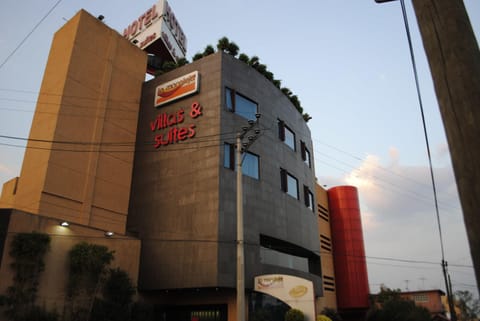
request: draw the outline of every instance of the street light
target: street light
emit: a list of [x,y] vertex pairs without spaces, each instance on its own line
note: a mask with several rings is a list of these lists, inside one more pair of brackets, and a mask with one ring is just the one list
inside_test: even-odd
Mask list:
[[[260,114],[256,114],[257,121],[251,120],[248,121],[249,127],[242,127],[242,131],[238,133],[236,137],[236,158],[237,204],[237,283],[236,287],[237,297],[237,321],[245,321],[245,281],[244,258],[244,242],[243,219],[243,204],[242,163],[242,153],[247,151],[248,149],[258,137],[260,133],[260,129],[252,129],[258,124],[258,120],[261,116]],[[248,136],[247,140],[244,144],[243,140],[248,133],[253,130],[255,134]]]

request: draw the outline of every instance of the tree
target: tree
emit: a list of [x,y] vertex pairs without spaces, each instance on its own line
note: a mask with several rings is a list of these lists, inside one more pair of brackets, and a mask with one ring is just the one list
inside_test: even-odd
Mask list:
[[472,293],[468,291],[455,291],[455,306],[460,309],[459,321],[472,321],[477,319],[480,313],[480,302],[478,299],[474,299]]
[[241,61],[247,64],[249,63],[250,58],[245,53],[241,53],[238,58]]
[[238,45],[233,42],[230,42],[227,49],[227,53],[228,53],[233,56],[237,56],[239,49]]
[[304,321],[305,317],[303,312],[297,309],[291,309],[287,311],[285,315],[285,321]]
[[189,63],[188,59],[184,58],[179,58],[176,63],[177,67],[180,67],[185,65]]
[[205,57],[214,53],[215,53],[215,50],[213,46],[211,45],[207,45],[204,50],[203,55],[203,57]]
[[400,294],[401,290],[399,289],[391,289],[382,284],[380,288],[380,293],[372,298],[375,302],[381,305],[389,301],[394,300],[399,300],[401,299]]
[[[307,122],[312,118],[308,113],[304,113],[298,96],[294,95],[287,87],[281,87],[281,81],[274,78],[274,74],[270,72],[265,64],[261,64],[259,56],[254,56],[250,57],[244,53],[241,53],[238,57],[238,59],[255,69],[270,81],[286,95],[294,106],[302,116],[303,120]],[[216,47],[218,51],[224,52],[234,57],[238,56],[239,49],[238,45],[224,36],[218,40]],[[186,59],[184,60],[179,60],[176,64],[172,62],[167,62],[162,65],[157,75],[159,75],[189,63]],[[215,48],[211,45],[207,45],[202,53],[197,53],[192,57],[192,61],[196,61],[214,53],[215,53]]]
[[129,276],[124,270],[117,268],[115,269],[110,269],[109,274],[103,286],[103,299],[96,298],[91,315],[90,321],[105,321],[109,320],[114,321],[126,321],[130,320],[132,313],[132,298],[135,292],[135,289]]
[[192,58],[193,61],[199,60],[199,59],[203,58],[203,54],[201,53],[196,53]]
[[249,61],[248,64],[253,67],[255,68],[259,63],[259,57],[257,56],[252,56]]
[[163,73],[164,72],[167,72],[175,69],[176,67],[177,69],[177,64],[175,62],[171,61],[165,61],[162,65],[161,69]]
[[19,321],[24,320],[32,320],[31,316],[35,316],[35,318],[39,320],[43,318],[47,320],[56,320],[56,313],[51,313],[42,308],[35,306],[37,295],[40,274],[44,269],[44,264],[43,257],[50,248],[50,235],[34,232],[32,233],[22,233],[16,234],[13,238],[9,253],[13,260],[11,267],[15,272],[12,286],[8,287],[7,291],[7,295],[0,300],[6,307],[5,314],[11,320]]
[[69,263],[68,296],[70,312],[69,313],[72,321],[79,320],[88,320],[94,304],[95,298],[106,278],[107,267],[113,259],[114,252],[110,250],[105,246],[83,242],[74,246],[69,253]]
[[230,44],[230,42],[228,38],[224,36],[218,40],[217,47],[218,50],[221,51],[227,52],[228,48]]

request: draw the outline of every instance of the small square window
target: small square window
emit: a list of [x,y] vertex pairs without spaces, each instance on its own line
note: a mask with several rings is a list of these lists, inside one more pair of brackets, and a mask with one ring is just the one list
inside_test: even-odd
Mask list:
[[225,90],[225,98],[226,106],[228,110],[245,118],[249,120],[257,120],[256,116],[258,112],[258,104],[254,102],[246,97],[238,93],[234,90],[227,87]]
[[288,194],[296,199],[299,199],[298,186],[298,180],[292,175],[285,170],[281,168],[281,184],[282,190]]
[[304,196],[305,206],[314,212],[315,212],[314,207],[314,196],[312,192],[308,187],[304,185]]
[[309,168],[311,168],[311,155],[309,150],[306,146],[305,142],[301,141],[301,149],[302,159]]
[[[251,177],[255,179],[259,179],[259,156],[249,152],[247,152],[242,154],[242,174]],[[224,143],[224,167],[232,170],[236,170],[235,146],[232,144]]]
[[288,146],[293,150],[295,151],[296,149],[295,138],[295,134],[289,127],[284,124],[286,123],[280,120],[279,120],[278,124],[279,128],[279,138]]

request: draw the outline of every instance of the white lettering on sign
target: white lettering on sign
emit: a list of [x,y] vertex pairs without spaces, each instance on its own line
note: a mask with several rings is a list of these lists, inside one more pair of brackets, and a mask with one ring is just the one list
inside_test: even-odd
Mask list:
[[[166,0],[159,0],[158,3],[152,6],[129,25],[123,32],[123,36],[140,48],[144,49],[161,39],[167,48],[169,53],[175,61],[185,56],[187,41],[186,37],[178,21],[171,8]],[[149,52],[155,54],[155,52]]]
[[157,10],[157,5],[154,5],[144,13],[137,19],[131,23],[128,27],[124,29],[123,36],[130,40],[142,31],[155,20],[159,18],[160,16]]
[[178,42],[181,48],[185,53],[186,50],[186,37],[179,23],[169,5],[165,0],[165,19],[173,35]]

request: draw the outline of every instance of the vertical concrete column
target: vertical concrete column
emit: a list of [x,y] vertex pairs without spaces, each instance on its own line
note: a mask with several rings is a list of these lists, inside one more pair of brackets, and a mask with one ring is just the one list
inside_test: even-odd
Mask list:
[[429,63],[449,146],[460,198],[478,286],[480,289],[480,147],[480,52],[465,8],[462,0],[412,0]]

